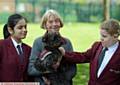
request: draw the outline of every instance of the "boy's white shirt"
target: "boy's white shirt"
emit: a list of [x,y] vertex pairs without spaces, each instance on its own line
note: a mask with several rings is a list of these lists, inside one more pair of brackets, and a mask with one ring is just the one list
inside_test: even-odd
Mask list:
[[99,69],[98,70],[97,77],[99,77],[102,72],[112,57],[113,55],[116,51],[119,45],[119,42],[118,42],[113,45],[109,47],[108,48],[108,49],[105,54],[105,56]]

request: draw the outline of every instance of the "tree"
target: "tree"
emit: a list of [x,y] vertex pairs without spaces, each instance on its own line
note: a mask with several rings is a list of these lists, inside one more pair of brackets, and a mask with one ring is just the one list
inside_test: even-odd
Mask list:
[[108,20],[110,17],[110,0],[103,0],[103,9],[104,13],[103,11],[104,15],[104,20]]

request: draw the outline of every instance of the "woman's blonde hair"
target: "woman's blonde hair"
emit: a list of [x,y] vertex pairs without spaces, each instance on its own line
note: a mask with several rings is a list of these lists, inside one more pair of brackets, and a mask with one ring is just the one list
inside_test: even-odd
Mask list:
[[119,21],[118,21],[114,19],[112,19],[104,21],[101,25],[101,29],[103,29],[107,31],[110,35],[118,34],[119,36],[120,32],[120,28]]
[[63,27],[63,22],[60,16],[55,10],[51,9],[49,10],[47,10],[43,16],[41,22],[41,28],[46,29],[46,25],[45,27],[47,20],[51,17],[49,16],[54,16],[56,18],[60,21],[60,27]]

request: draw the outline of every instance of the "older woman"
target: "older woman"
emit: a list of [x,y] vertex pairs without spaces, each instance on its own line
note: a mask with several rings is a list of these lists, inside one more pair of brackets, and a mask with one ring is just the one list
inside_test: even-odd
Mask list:
[[[36,69],[34,64],[40,52],[41,53],[43,50],[44,52],[44,43],[42,41],[43,36],[38,38],[34,41],[34,42],[30,58],[29,66],[28,70],[29,74],[36,77],[35,80],[40,82],[41,85],[50,85],[48,84],[53,85],[72,85],[72,78],[75,76],[76,72],[76,66],[75,64],[71,64],[67,62],[64,61],[64,58],[63,58],[59,67],[57,71],[58,72],[52,73],[48,73],[43,75],[47,75],[50,77],[48,78],[43,77],[43,76],[42,72]],[[47,32],[51,32],[53,31],[57,33],[59,33],[59,32],[61,28],[62,26],[63,28],[63,23],[58,13],[54,10],[49,10],[43,15],[42,19],[41,28],[45,29],[46,31],[45,35]],[[66,43],[63,45],[62,45],[65,49],[65,50],[69,51],[73,51],[72,45],[69,39],[65,38],[61,36],[65,41]],[[54,82],[55,81],[58,83],[56,84],[52,82],[51,81],[52,78]]]

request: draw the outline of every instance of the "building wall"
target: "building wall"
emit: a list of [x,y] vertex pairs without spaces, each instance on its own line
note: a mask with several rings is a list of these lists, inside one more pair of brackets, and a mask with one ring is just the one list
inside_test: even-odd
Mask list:
[[0,0],[0,13],[3,12],[7,12],[14,13],[15,11],[15,0]]

